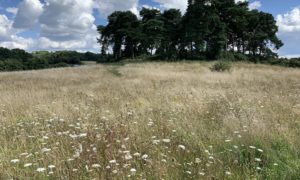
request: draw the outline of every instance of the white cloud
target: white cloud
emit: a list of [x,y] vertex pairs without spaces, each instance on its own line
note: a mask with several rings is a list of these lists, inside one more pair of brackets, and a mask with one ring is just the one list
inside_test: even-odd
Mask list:
[[85,36],[92,28],[94,24],[95,19],[92,14],[93,8],[93,1],[91,0],[46,0],[46,4],[44,7],[44,13],[40,16],[41,33],[40,31],[42,37],[46,37],[51,40],[60,41],[79,39]]
[[280,28],[280,32],[282,33],[287,32],[293,32],[297,31],[300,32],[300,8],[294,8],[294,9],[287,13],[282,15],[283,14],[279,14],[277,17],[277,24],[278,24]]
[[10,7],[6,8],[6,11],[9,13],[16,15],[18,12],[18,8],[14,7]]
[[251,10],[260,8],[262,5],[260,1],[255,1],[249,4],[249,9]]
[[115,11],[120,11],[131,10],[133,13],[138,14],[138,7],[139,1],[137,0],[94,0],[96,6],[101,16],[105,18],[109,15]]
[[280,39],[282,39],[285,44],[286,45],[279,50],[280,55],[285,56],[291,56],[289,57],[296,56],[300,51],[300,45],[299,47],[300,38],[299,33],[300,35],[300,6],[299,8],[295,8],[291,10],[291,11],[284,14],[278,14],[276,20],[277,20],[277,24],[279,27],[279,31],[278,35]]
[[96,27],[94,26],[92,31],[88,32],[85,36],[78,39],[77,38],[73,39],[64,40],[64,41],[51,40],[50,38],[44,37],[40,37],[37,42],[39,49],[50,50],[75,50],[82,51],[80,50],[93,51],[99,49],[96,38],[98,35],[96,31]]
[[41,14],[43,10],[43,6],[39,0],[24,0],[18,5],[18,9],[13,25],[14,28],[26,29],[31,27],[37,22],[38,18]]
[[16,35],[17,33],[17,32],[12,26],[13,22],[12,21],[8,19],[6,15],[0,15],[0,46],[8,48],[17,48],[26,49],[30,48],[33,44],[34,43],[33,39],[29,38],[24,38]]
[[12,35],[11,37],[10,35],[10,40],[8,41],[1,41],[0,44],[1,47],[4,47],[12,49],[16,48],[23,49],[27,50],[34,45],[34,40],[31,38],[24,38],[16,35]]
[[153,0],[154,2],[159,3],[162,9],[169,9],[171,8],[180,9],[182,13],[186,13],[185,12],[187,8],[188,2],[187,0]]
[[9,40],[10,38],[11,29],[12,23],[7,17],[8,16],[3,15],[0,15],[0,41]]
[[65,49],[73,50],[88,49],[95,49],[97,45],[96,37],[98,36],[97,31],[96,25],[94,23],[95,19],[93,15],[94,1],[92,0],[46,0],[46,4],[44,6],[44,11],[39,20],[41,28],[40,32],[40,36],[37,42],[38,49],[54,50]]

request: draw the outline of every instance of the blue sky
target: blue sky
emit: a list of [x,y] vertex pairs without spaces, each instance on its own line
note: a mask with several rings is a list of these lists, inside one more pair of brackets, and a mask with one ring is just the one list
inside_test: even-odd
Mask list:
[[[62,49],[85,51],[89,50],[94,51],[99,51],[99,47],[96,41],[97,34],[96,29],[97,25],[106,23],[106,16],[116,10],[130,10],[136,13],[140,10],[142,6],[156,7],[162,10],[170,8],[178,8],[184,13],[186,6],[188,0],[0,0],[0,46],[11,48],[22,48],[30,51],[39,50],[64,50]],[[300,0],[249,0],[250,8],[272,13],[278,21],[279,30],[278,35],[283,41],[285,46],[278,51],[281,56],[300,56],[300,49],[298,45],[300,41]],[[246,1],[244,0],[235,0],[238,1]]]

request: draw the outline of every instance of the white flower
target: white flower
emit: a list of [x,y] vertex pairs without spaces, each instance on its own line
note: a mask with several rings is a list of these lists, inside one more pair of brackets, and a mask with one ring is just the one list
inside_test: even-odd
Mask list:
[[253,149],[257,149],[256,148],[255,146],[249,146],[249,148]]
[[165,143],[170,143],[172,141],[169,139],[163,139],[162,141]]
[[199,175],[204,176],[206,174],[203,172],[199,172]]
[[255,158],[255,161],[259,162],[263,161],[259,158]]
[[28,163],[24,164],[25,169],[27,167],[33,166],[32,165],[32,163]]
[[111,164],[115,164],[116,162],[116,160],[110,160],[109,163]]
[[47,170],[44,168],[37,168],[38,169],[35,171],[39,172],[43,172]]
[[201,159],[199,158],[195,158],[195,163],[197,164],[201,163]]
[[102,166],[99,164],[94,164],[93,163],[92,168],[100,168]]
[[51,151],[51,149],[45,148],[44,147],[41,151],[43,152],[41,153],[46,153]]
[[230,141],[232,140],[229,139],[225,140],[225,142],[232,142]]
[[20,156],[27,156],[29,154],[27,153],[24,153],[20,154]]
[[78,137],[87,137],[87,133],[82,133],[78,135],[80,136]]
[[160,140],[153,140],[153,144],[157,145],[158,144],[160,143]]
[[227,171],[224,173],[227,175],[231,175],[231,172]]
[[117,170],[113,170],[112,172],[113,174],[117,174],[119,172]]
[[141,156],[141,154],[139,153],[134,153],[134,156],[137,157]]
[[257,170],[261,170],[261,168],[260,167],[256,167]]
[[183,150],[185,150],[187,148],[183,145],[179,145],[178,147]]
[[133,158],[130,154],[126,154],[125,156],[125,160],[131,160]]
[[278,164],[276,163],[272,164],[275,166],[278,166]]
[[257,151],[262,152],[264,151],[261,149],[257,149]]
[[137,170],[135,168],[131,168],[130,171],[130,172],[135,173]]
[[10,161],[12,162],[10,163],[19,163],[21,161],[18,159],[14,159]]
[[142,157],[143,160],[144,158],[144,160],[148,158],[149,156],[146,154],[145,153]]
[[55,165],[49,165],[48,168],[51,169],[55,168]]

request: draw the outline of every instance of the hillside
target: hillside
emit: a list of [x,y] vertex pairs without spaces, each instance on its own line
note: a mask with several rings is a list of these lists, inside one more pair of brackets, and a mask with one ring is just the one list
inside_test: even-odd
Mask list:
[[123,65],[95,65],[72,68],[63,68],[34,71],[0,73],[0,179],[22,178],[47,179],[118,179],[129,177],[136,179],[243,179],[295,179],[300,176],[300,140],[300,70],[273,66],[238,63],[234,65],[232,72],[220,73],[209,71],[210,63],[134,63]]

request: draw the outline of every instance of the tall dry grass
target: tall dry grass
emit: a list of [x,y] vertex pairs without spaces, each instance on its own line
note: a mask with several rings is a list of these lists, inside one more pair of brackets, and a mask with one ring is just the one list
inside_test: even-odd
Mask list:
[[0,73],[0,179],[153,179],[295,179],[300,177],[300,70],[261,65],[243,64],[235,64],[232,72],[226,73],[210,72],[210,63],[143,63],[139,64],[115,65],[98,65],[75,68],[56,69],[37,71]]

